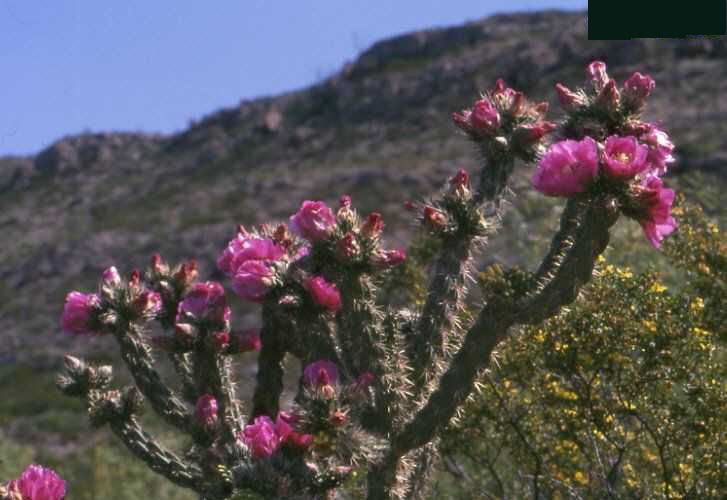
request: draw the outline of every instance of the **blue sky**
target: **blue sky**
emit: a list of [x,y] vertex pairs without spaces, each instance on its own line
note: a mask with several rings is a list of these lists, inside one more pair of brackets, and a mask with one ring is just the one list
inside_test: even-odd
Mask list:
[[338,70],[343,64],[380,39],[426,27],[455,25],[494,13],[551,8],[587,10],[587,0],[337,0],[220,0],[213,2],[178,0],[139,0],[109,1],[87,0],[0,0],[0,155],[35,153],[63,136],[88,131],[137,131],[170,133],[185,128],[191,120],[242,100],[305,87]]

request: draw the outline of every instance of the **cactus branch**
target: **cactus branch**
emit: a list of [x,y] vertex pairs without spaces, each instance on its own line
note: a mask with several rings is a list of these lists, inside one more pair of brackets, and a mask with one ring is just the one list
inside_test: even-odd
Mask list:
[[116,330],[115,335],[121,349],[122,358],[127,365],[139,389],[150,402],[155,411],[170,424],[184,431],[191,429],[192,423],[187,409],[175,392],[166,385],[152,365],[153,361],[149,347],[143,338],[140,325],[133,323],[127,323],[126,328],[122,326]]
[[282,364],[286,353],[285,345],[282,336],[285,332],[280,328],[271,305],[265,304],[263,308],[263,323],[260,335],[262,346],[258,358],[257,382],[253,397],[253,407],[251,419],[261,415],[276,416],[279,409],[279,402],[283,389],[283,368]]
[[154,440],[149,434],[144,431],[134,417],[129,417],[125,419],[121,418],[110,419],[109,424],[112,430],[124,443],[131,452],[146,463],[151,469],[160,474],[179,486],[192,489],[199,492],[203,478],[200,470],[183,461]]

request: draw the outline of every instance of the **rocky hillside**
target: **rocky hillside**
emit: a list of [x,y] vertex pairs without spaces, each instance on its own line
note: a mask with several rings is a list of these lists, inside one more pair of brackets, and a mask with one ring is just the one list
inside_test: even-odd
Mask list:
[[[552,83],[559,80],[573,87],[582,83],[585,64],[596,57],[607,61],[610,74],[620,80],[635,70],[648,72],[658,81],[651,103],[650,118],[663,123],[678,145],[678,165],[670,182],[703,202],[717,218],[725,219],[719,196],[727,183],[727,41],[724,37],[596,42],[587,41],[584,13],[543,12],[530,14],[500,15],[458,27],[418,32],[377,43],[332,77],[310,88],[275,97],[242,102],[236,107],[214,112],[175,136],[118,133],[92,134],[64,138],[33,157],[0,158],[0,329],[5,340],[0,344],[0,362],[33,359],[36,365],[55,359],[75,341],[59,334],[58,318],[66,291],[92,289],[102,268],[114,263],[123,271],[144,266],[155,250],[172,259],[198,257],[204,277],[216,277],[212,262],[237,225],[286,218],[304,198],[335,201],[341,193],[350,193],[359,209],[382,211],[395,243],[403,243],[410,227],[401,201],[428,196],[458,166],[474,168],[476,162],[468,143],[450,124],[450,112],[463,108],[498,77],[535,98],[548,100],[557,111]],[[521,170],[514,180],[513,209],[485,259],[527,263],[539,252],[557,214],[557,204],[531,193],[527,172]],[[616,257],[628,260],[637,254],[631,245],[642,245],[638,224],[620,222]],[[255,316],[240,309],[236,324],[255,325]],[[93,345],[103,349],[103,338]]]

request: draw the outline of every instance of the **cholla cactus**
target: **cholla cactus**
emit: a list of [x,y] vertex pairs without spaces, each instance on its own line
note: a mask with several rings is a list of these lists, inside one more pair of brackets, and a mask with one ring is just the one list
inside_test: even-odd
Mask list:
[[[468,173],[461,169],[438,196],[411,208],[418,213],[421,226],[439,245],[430,270],[429,288],[424,302],[396,309],[377,295],[389,269],[405,261],[405,250],[385,249],[382,238],[384,223],[379,213],[361,217],[344,195],[336,212],[321,201],[305,201],[287,224],[265,225],[249,231],[241,227],[216,262],[238,297],[261,305],[261,328],[258,332],[234,332],[222,284],[196,281],[196,265],[190,261],[172,269],[156,255],[143,279],[138,271],[124,281],[113,268],[105,271],[98,294],[68,294],[62,326],[74,334],[113,334],[137,384],[121,391],[109,389],[112,369],[69,357],[58,385],[65,393],[86,399],[92,424],[109,426],[128,448],[157,472],[206,499],[225,499],[247,490],[268,498],[329,498],[354,471],[368,473],[366,492],[369,499],[420,498],[426,494],[427,480],[437,455],[438,436],[474,389],[478,373],[488,366],[493,351],[514,325],[540,323],[574,300],[609,241],[609,230],[621,213],[638,220],[655,247],[676,226],[669,213],[674,194],[658,178],[674,158],[667,134],[639,118],[654,81],[637,73],[619,90],[601,62],[589,65],[590,88],[572,91],[559,84],[555,89],[568,116],[560,125],[545,120],[547,103],[534,104],[500,81],[469,109],[453,115],[454,121],[478,148],[484,160],[476,188],[471,185]],[[533,274],[515,270],[496,272],[481,309],[470,315],[462,314],[474,254],[482,249],[501,215],[501,200],[516,160],[536,165],[533,186],[544,194],[568,198],[548,255]],[[180,455],[166,449],[142,429],[137,418],[144,397],[166,422],[191,438],[191,446]],[[250,407],[238,399],[230,367],[236,353],[259,348],[257,383]],[[292,353],[305,367],[293,408],[282,410],[283,358]],[[179,392],[163,381],[152,363],[154,350],[170,358],[181,381]],[[157,319],[170,333],[150,339],[145,324]],[[560,140],[547,149],[546,138],[554,132]]]

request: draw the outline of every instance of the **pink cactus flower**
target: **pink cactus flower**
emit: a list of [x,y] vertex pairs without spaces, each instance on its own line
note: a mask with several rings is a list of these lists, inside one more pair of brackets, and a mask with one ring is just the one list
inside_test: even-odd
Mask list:
[[663,238],[674,231],[678,225],[676,221],[671,215],[670,211],[674,200],[675,194],[674,190],[663,187],[663,182],[658,176],[650,175],[645,178],[641,185],[635,188],[634,199],[638,207],[639,214],[637,218],[651,244],[656,248],[660,248]]
[[218,406],[217,401],[213,395],[209,394],[206,394],[198,398],[195,409],[195,417],[199,423],[205,427],[212,427],[218,421]]
[[306,366],[303,373],[303,379],[305,384],[310,387],[320,387],[335,384],[338,380],[339,374],[336,364],[327,360],[319,360]]
[[280,438],[277,432],[274,422],[267,416],[257,416],[252,424],[248,424],[237,437],[249,448],[253,458],[258,459],[268,458],[276,452],[280,444]]
[[251,236],[246,233],[238,233],[236,237],[230,241],[220,257],[218,258],[217,263],[219,269],[229,276],[234,276],[241,264],[249,260],[278,260],[282,258],[285,252],[276,242],[271,239]]
[[91,328],[91,323],[95,310],[100,304],[100,299],[98,295],[94,294],[84,294],[76,291],[72,291],[67,295],[61,319],[61,325],[63,330],[68,333],[81,335],[98,333]]
[[604,153],[604,171],[609,178],[616,180],[627,180],[632,178],[646,169],[650,165],[647,163],[648,149],[644,146],[639,144],[635,137],[631,136],[624,137],[618,136],[611,136],[606,139]]
[[66,494],[66,484],[57,473],[50,469],[37,465],[29,465],[18,479],[10,482],[9,487],[11,494],[16,493],[24,500],[63,500]]
[[335,284],[327,282],[323,277],[319,276],[309,278],[305,281],[304,286],[317,304],[333,314],[340,309],[342,305],[340,293]]
[[306,200],[302,204],[298,212],[290,217],[290,228],[292,232],[312,242],[321,240],[327,238],[335,226],[336,222],[335,216],[329,207],[324,203],[320,201],[312,201]]
[[606,71],[606,64],[601,61],[592,61],[587,67],[587,73],[589,77],[593,83],[597,91],[600,91],[606,84],[610,79]]
[[533,186],[539,191],[550,196],[568,197],[585,191],[590,183],[595,179],[598,173],[598,151],[596,142],[589,136],[580,141],[566,140],[553,144],[546,153],[539,163],[532,179]]
[[189,315],[199,320],[208,320],[220,322],[225,322],[229,321],[230,315],[230,309],[227,305],[224,289],[219,282],[209,282],[196,283],[179,304],[177,316],[177,321],[183,321]]
[[241,298],[254,302],[262,302],[266,294],[273,284],[273,271],[265,262],[257,260],[252,260],[244,262],[238,269],[233,281],[232,288]]
[[641,141],[647,145],[649,149],[647,160],[658,175],[663,175],[667,170],[668,164],[672,163],[676,160],[672,154],[674,149],[674,145],[671,141],[667,133],[653,125],[648,132],[640,137]]
[[623,88],[624,97],[631,103],[637,107],[643,106],[646,100],[655,87],[655,81],[648,75],[644,75],[638,72],[636,72],[624,83]]

